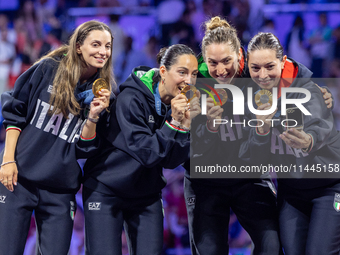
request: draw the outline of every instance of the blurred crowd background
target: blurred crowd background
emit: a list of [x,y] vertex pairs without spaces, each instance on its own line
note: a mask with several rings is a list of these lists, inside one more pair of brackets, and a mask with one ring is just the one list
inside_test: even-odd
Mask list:
[[[335,0],[26,0],[0,0],[0,93],[12,89],[18,76],[30,67],[38,58],[67,41],[69,36],[77,25],[91,19],[99,20],[108,24],[114,33],[113,51],[114,73],[118,85],[126,79],[134,67],[141,65],[156,67],[156,55],[161,47],[179,43],[188,44],[196,53],[200,53],[200,43],[204,35],[203,22],[216,15],[224,17],[237,29],[241,43],[245,47],[253,35],[260,31],[274,33],[280,39],[288,56],[305,65],[313,71],[314,77],[324,78],[319,85],[327,85],[333,94],[335,104],[333,111],[337,120],[338,129],[340,129],[340,94],[338,88],[340,84],[340,2]],[[164,169],[164,174],[168,180],[168,185],[163,191],[163,198],[165,214],[164,223],[164,254],[174,254],[181,255],[190,254],[185,203],[183,192],[183,167],[174,170]],[[250,254],[251,242],[249,237],[239,224],[233,213],[230,220],[230,240],[231,254],[245,255]],[[84,218],[80,191],[78,195],[78,209],[76,214],[74,230],[70,255],[84,254]],[[33,220],[28,240],[25,255],[32,255],[35,248],[35,226]],[[128,254],[125,237],[123,232],[123,255]],[[4,129],[0,134],[0,145],[4,139]]]

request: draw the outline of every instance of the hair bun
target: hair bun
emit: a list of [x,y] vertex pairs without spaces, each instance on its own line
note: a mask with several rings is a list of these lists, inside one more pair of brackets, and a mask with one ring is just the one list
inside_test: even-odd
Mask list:
[[162,59],[165,54],[166,50],[170,47],[163,47],[163,49],[162,47],[157,55],[157,63],[160,65]]
[[210,20],[205,22],[205,25],[206,31],[210,31],[220,27],[229,28],[231,27],[227,21],[223,19],[222,19],[218,16],[216,16],[210,19]]

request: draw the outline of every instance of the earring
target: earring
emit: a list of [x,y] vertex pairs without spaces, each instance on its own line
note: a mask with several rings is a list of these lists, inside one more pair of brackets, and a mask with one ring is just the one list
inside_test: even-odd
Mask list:
[[162,84],[165,85],[165,79],[163,77],[162,82]]

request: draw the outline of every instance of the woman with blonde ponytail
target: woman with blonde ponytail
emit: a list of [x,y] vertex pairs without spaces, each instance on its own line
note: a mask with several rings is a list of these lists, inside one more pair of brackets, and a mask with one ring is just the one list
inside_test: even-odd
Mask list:
[[[92,92],[92,83],[99,78],[103,78],[109,85],[113,86],[112,63],[111,55],[113,38],[109,27],[103,23],[96,21],[88,21],[77,27],[70,39],[69,43],[51,52],[39,60],[29,69],[17,79],[13,91],[2,94],[1,98],[6,134],[5,148],[1,156],[2,161],[0,171],[0,253],[10,255],[23,254],[30,224],[31,216],[34,211],[38,235],[37,244],[37,253],[46,255],[53,254],[67,255],[69,249],[76,206],[75,195],[80,188],[81,170],[76,158],[85,155],[84,151],[76,150],[75,142],[78,140],[82,123],[86,126],[89,121],[96,121],[104,113],[103,109],[109,107],[110,90],[103,89],[99,92],[100,96],[95,98]],[[98,110],[87,113],[91,105]],[[91,138],[83,140],[90,146],[92,142]]]
[[[193,126],[197,127],[193,136],[192,149],[192,157],[190,161],[190,167],[186,167],[185,189],[192,254],[206,254],[213,255],[228,254],[229,249],[228,240],[228,232],[230,213],[230,209],[235,213],[240,223],[250,236],[253,243],[253,255],[274,255],[281,253],[278,231],[278,221],[276,203],[276,190],[269,176],[261,176],[257,174],[246,173],[240,174],[227,173],[215,174],[215,179],[209,178],[191,178],[189,168],[193,174],[198,166],[202,169],[212,166],[226,166],[235,169],[237,173],[244,167],[251,167],[251,163],[246,162],[239,158],[239,152],[242,141],[246,138],[243,122],[243,115],[233,115],[233,96],[227,88],[228,101],[222,106],[215,103],[213,98],[207,95],[206,116],[194,119]],[[209,85],[213,87],[217,84],[232,84],[242,90],[245,99],[247,99],[247,86],[253,86],[253,92],[258,91],[257,86],[251,82],[247,65],[245,52],[237,36],[237,31],[226,20],[219,17],[213,17],[205,23],[205,35],[201,42],[202,54],[199,59],[199,73],[196,87]],[[214,119],[223,119],[226,124],[215,124]]]

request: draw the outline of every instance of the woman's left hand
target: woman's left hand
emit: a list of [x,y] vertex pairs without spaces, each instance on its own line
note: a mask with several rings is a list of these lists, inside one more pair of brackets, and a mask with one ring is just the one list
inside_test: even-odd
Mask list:
[[185,118],[190,118],[191,120],[197,116],[201,113],[200,100],[200,94],[199,90],[196,90],[196,97],[191,100],[189,104],[186,112],[185,113]]
[[327,106],[327,108],[331,108],[333,105],[333,103],[332,94],[328,92],[328,90],[324,88],[318,86],[322,93],[323,93],[323,97],[325,101],[325,103]]
[[280,138],[288,145],[293,148],[300,149],[304,149],[309,148],[310,144],[311,144],[312,140],[310,135],[305,133],[303,130],[299,131],[294,128],[289,128],[289,129],[281,134],[280,133]]
[[196,97],[192,99],[188,105],[187,105],[184,117],[181,123],[184,126],[188,128],[190,128],[191,122],[193,118],[194,118],[201,113],[200,100],[200,93],[197,89],[196,92]]

